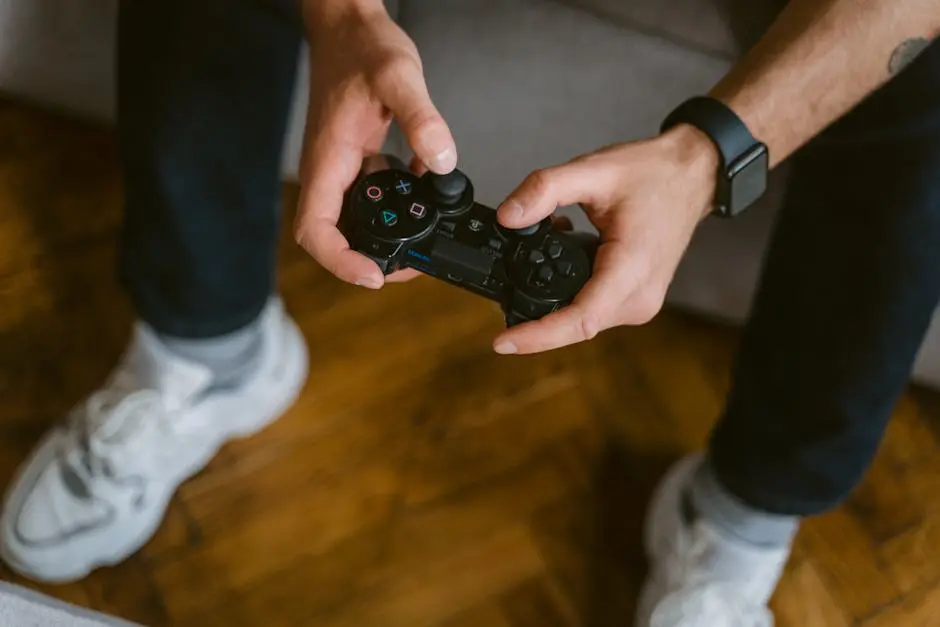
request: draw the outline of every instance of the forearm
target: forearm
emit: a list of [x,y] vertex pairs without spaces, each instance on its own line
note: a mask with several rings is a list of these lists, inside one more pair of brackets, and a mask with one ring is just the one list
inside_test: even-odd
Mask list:
[[761,40],[712,91],[711,95],[724,101],[742,118],[756,136],[768,145],[772,167],[779,163],[903,69],[940,33],[940,2],[936,0],[792,0]]

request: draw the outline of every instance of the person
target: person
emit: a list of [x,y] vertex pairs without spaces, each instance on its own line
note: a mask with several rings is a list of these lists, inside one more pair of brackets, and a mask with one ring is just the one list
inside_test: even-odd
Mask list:
[[[384,277],[372,261],[351,251],[336,226],[341,200],[365,156],[378,150],[394,118],[422,167],[443,174],[458,165],[457,145],[425,86],[418,50],[380,0],[237,0],[145,0],[119,4],[118,125],[127,199],[119,269],[139,319],[127,351],[111,377],[40,442],[7,491],[0,527],[2,557],[14,570],[40,581],[67,582],[129,557],[151,537],[179,483],[202,468],[226,440],[262,429],[292,404],[309,368],[303,338],[276,296],[274,279],[280,159],[301,43],[310,44],[311,84],[295,231],[297,242],[338,279],[373,290],[415,276],[403,271]],[[940,51],[940,5],[934,0],[792,0],[779,6],[772,24],[709,94],[732,110],[769,149],[769,168],[790,161],[791,179],[734,369],[733,387],[706,450],[679,461],[661,482],[647,515],[650,570],[635,623],[642,627],[772,625],[768,606],[801,520],[840,504],[872,459],[940,297]],[[647,139],[614,144],[532,173],[499,206],[499,220],[509,228],[531,224],[562,206],[579,203],[602,236],[594,277],[573,305],[537,321],[506,330],[493,339],[495,352],[527,355],[589,340],[611,326],[644,324],[658,313],[671,278],[696,227],[712,210],[719,159],[714,142],[696,126],[684,122]]]

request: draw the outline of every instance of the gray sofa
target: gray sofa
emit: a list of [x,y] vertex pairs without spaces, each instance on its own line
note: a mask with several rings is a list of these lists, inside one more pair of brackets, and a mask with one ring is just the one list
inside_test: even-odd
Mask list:
[[[734,32],[749,20],[760,24],[759,3],[740,3],[746,12],[729,12],[727,0],[400,0],[399,19],[421,48],[431,92],[456,134],[463,168],[473,177],[483,202],[496,203],[530,171],[615,141],[642,137],[654,132],[664,113],[680,99],[710,87],[732,63],[738,49]],[[0,89],[106,123],[114,115],[112,73],[115,0],[1,0],[0,5]],[[786,173],[775,175],[772,192],[760,207],[733,223],[706,223],[697,234],[672,286],[670,302],[713,316],[739,322],[746,314]],[[914,379],[940,389],[940,318],[938,314],[918,358]],[[284,158],[284,177],[293,178],[300,147],[306,86],[305,64],[299,73],[296,104]],[[578,211],[571,210],[577,222],[584,224]]]

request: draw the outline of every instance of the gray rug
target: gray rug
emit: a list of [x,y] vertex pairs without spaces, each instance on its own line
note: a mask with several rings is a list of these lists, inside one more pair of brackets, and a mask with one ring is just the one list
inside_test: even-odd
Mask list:
[[75,606],[22,587],[0,581],[0,626],[5,627],[141,627],[132,623]]

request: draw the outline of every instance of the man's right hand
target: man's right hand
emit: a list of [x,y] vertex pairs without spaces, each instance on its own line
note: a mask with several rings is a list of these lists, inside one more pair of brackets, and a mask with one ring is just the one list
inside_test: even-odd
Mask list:
[[394,117],[421,164],[436,173],[447,173],[457,167],[456,144],[445,121],[432,103],[423,75],[422,63],[415,45],[389,15],[381,0],[304,0],[304,15],[310,48],[311,85],[303,152],[299,175],[302,190],[294,229],[297,242],[324,267],[343,281],[377,289],[387,281],[408,280],[417,274],[413,271],[401,271],[385,277],[374,262],[352,250],[337,227],[344,194],[354,181],[365,157],[380,151]]

